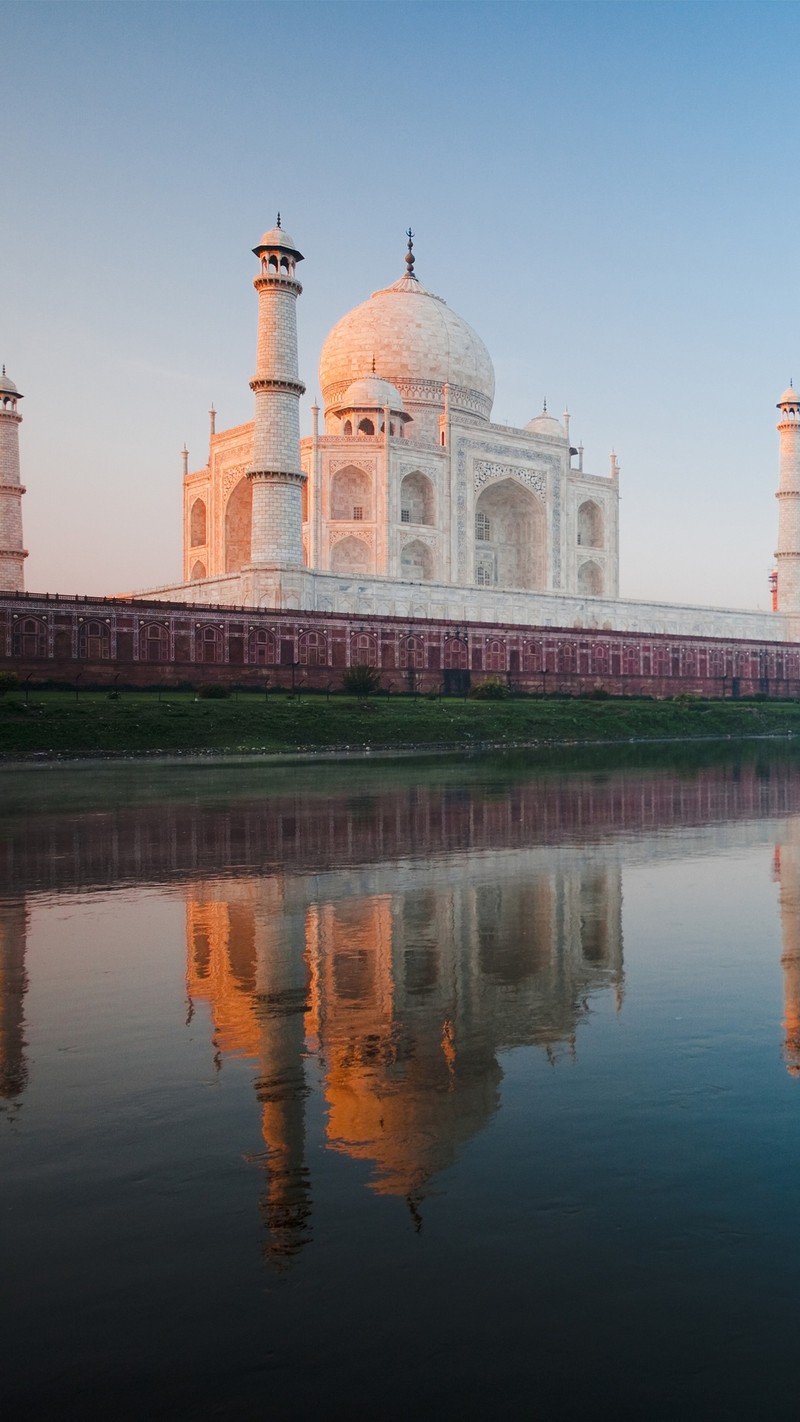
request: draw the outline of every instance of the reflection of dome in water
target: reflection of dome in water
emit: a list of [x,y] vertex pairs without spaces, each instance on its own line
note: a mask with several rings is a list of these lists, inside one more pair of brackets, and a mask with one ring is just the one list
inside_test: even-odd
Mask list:
[[338,406],[351,383],[373,367],[387,381],[398,388],[406,403],[443,407],[445,383],[450,387],[450,407],[489,419],[494,395],[494,373],[490,356],[480,337],[436,295],[429,291],[413,276],[405,276],[388,288],[379,291],[344,316],[331,331],[324,344],[320,361],[320,381],[325,407]]

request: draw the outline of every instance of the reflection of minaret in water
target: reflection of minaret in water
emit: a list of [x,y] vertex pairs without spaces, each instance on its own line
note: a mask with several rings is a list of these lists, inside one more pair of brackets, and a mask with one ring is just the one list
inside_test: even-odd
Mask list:
[[781,964],[784,978],[784,1057],[789,1075],[800,1076],[800,865],[798,861],[798,845],[785,841],[776,847],[774,857],[774,876],[779,885],[779,894],[782,948]]
[[267,1255],[273,1263],[285,1262],[298,1252],[310,1237],[308,1221],[311,1211],[310,1182],[304,1160],[305,1136],[304,1016],[308,979],[304,951],[302,915],[294,915],[285,901],[282,884],[276,880],[247,881],[225,884],[226,901],[204,899],[202,888],[187,899],[187,931],[189,955],[188,989],[192,999],[206,998],[211,1006],[217,1050],[256,1059],[261,1067],[256,1090],[262,1109],[262,1131],[267,1150],[267,1190],[262,1204],[270,1237]]
[[27,986],[25,963],[27,920],[27,909],[24,898],[6,903],[0,911],[0,1098],[12,1101],[22,1093],[27,1081],[27,1067],[24,1054],[24,997]]

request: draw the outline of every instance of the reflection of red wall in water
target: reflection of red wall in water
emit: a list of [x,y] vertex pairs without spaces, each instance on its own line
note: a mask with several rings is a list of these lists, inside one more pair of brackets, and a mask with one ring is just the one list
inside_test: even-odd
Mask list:
[[346,788],[318,791],[311,779],[291,793],[238,801],[216,814],[194,803],[171,802],[161,806],[133,805],[94,813],[76,837],[70,815],[30,815],[22,822],[0,822],[0,860],[20,890],[112,886],[122,881],[149,883],[196,878],[234,861],[244,873],[279,874],[288,863],[298,873],[339,867],[344,852],[349,863],[370,864],[406,857],[416,860],[451,852],[529,848],[584,836],[589,840],[633,833],[647,834],[728,821],[800,815],[800,777],[778,767],[768,777],[756,766],[706,767],[688,775],[632,770],[609,777],[536,775],[509,788],[492,800],[456,782],[421,786],[389,783],[379,795],[364,794],[354,815]]

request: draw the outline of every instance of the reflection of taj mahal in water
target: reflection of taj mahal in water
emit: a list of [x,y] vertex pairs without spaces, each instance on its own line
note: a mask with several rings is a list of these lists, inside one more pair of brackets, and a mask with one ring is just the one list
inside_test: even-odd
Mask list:
[[521,1044],[541,1045],[553,1058],[562,1049],[571,1050],[591,992],[612,985],[622,1000],[621,869],[589,854],[560,856],[546,849],[538,858],[494,855],[432,874],[423,867],[382,866],[319,879],[291,874],[193,884],[187,892],[188,988],[192,1003],[209,1002],[217,1051],[247,1056],[257,1062],[263,1133],[268,1150],[268,1219],[275,1252],[290,1253],[303,1242],[311,1202],[304,1153],[304,1058],[317,1057],[322,1064],[329,1145],[373,1165],[373,1187],[379,1194],[404,1196],[414,1214],[431,1177],[454,1162],[460,1147],[487,1122],[499,1105],[499,1050]]
[[[620,838],[658,839],[657,855],[683,853],[681,832],[692,826],[729,826],[734,843],[776,844],[774,863],[778,887],[784,994],[783,1054],[788,1073],[800,1076],[800,776],[735,766],[679,777],[637,772],[607,777],[536,777],[495,796],[454,784],[386,787],[381,795],[293,793],[238,801],[210,814],[206,804],[129,805],[93,815],[77,837],[71,817],[57,814],[0,820],[0,855],[17,894],[0,905],[0,1107],[21,1107],[31,1069],[26,1027],[26,946],[39,895],[116,889],[121,885],[178,886],[186,905],[186,981],[195,1021],[208,1011],[217,1067],[236,1056],[253,1064],[266,1156],[264,1208],[273,1260],[290,1258],[310,1236],[313,1182],[307,1154],[307,1104],[313,1076],[321,1078],[327,1147],[365,1165],[374,1193],[405,1200],[417,1225],[432,1182],[488,1124],[500,1105],[501,1053],[518,1046],[537,1047],[555,1063],[575,1052],[581,1026],[604,994],[622,1005],[624,853]],[[769,820],[754,841],[751,826]]]

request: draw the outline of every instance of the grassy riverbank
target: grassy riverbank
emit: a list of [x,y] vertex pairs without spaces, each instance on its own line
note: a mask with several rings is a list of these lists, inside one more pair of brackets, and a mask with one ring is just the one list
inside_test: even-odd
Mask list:
[[490,744],[559,744],[800,734],[800,703],[614,700],[596,701],[526,698],[503,702],[413,699],[380,697],[361,702],[349,697],[240,694],[225,700],[202,700],[190,692],[127,692],[114,699],[102,692],[31,691],[27,702],[18,690],[0,699],[0,756],[6,760],[26,757],[120,755],[150,753],[281,753],[318,750],[409,749],[443,746],[464,749]]

